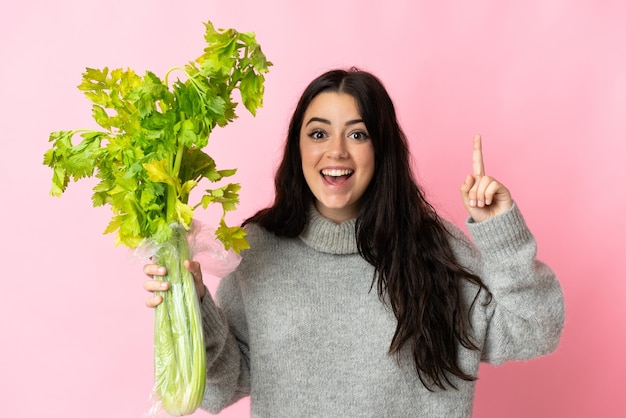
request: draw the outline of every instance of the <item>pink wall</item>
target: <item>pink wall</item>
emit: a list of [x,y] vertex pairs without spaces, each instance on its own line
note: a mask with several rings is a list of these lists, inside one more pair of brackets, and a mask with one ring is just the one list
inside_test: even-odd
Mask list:
[[[540,243],[540,256],[558,272],[567,298],[567,324],[558,353],[535,361],[482,368],[475,409],[477,417],[626,417],[622,393],[626,346],[626,275],[622,266],[626,257],[626,179],[621,162],[626,158],[626,3],[618,1],[534,0],[519,2],[497,0],[467,1],[261,1],[65,0],[14,2],[4,6],[0,19],[0,134],[2,194],[1,223],[3,274],[0,307],[0,415],[8,417],[142,417],[152,384],[152,312],[143,306],[141,265],[130,263],[125,249],[113,247],[113,237],[100,235],[109,218],[108,210],[90,208],[90,182],[74,184],[60,201],[48,196],[51,171],[41,163],[49,131],[92,126],[88,102],[76,88],[84,67],[129,67],[161,73],[196,57],[203,47],[203,21],[210,19],[218,26],[254,32],[274,65],[267,81],[266,105],[255,119],[244,115],[232,126],[215,133],[210,152],[223,167],[240,167],[237,179],[242,185],[242,205],[231,221],[238,221],[270,201],[272,176],[293,104],[309,79],[332,67],[356,65],[379,74],[390,90],[411,143],[419,177],[440,212],[461,224],[465,218],[457,189],[469,168],[472,134],[483,133],[487,170],[510,187]],[[225,417],[247,417],[247,404],[242,402],[219,415]],[[199,213],[198,218],[212,223],[211,212]]]

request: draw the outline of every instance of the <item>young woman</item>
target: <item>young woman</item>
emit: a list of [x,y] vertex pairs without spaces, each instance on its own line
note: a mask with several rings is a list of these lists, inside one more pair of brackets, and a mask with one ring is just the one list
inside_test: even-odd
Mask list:
[[[275,203],[245,221],[250,245],[236,271],[222,280],[214,300],[203,284],[199,264],[189,261],[201,300],[207,359],[207,387],[202,407],[214,413],[246,396],[251,396],[251,416],[471,417],[476,378],[480,361],[497,364],[510,360],[527,359],[554,351],[559,341],[564,317],[562,293],[552,270],[535,259],[536,244],[507,188],[484,173],[480,136],[474,138],[473,171],[461,185],[461,196],[470,216],[467,224],[473,243],[456,227],[439,217],[425,199],[411,172],[407,141],[397,121],[393,104],[381,82],[370,73],[356,70],[332,70],[315,79],[305,90],[291,119],[283,159],[275,177]],[[147,291],[166,290],[167,284],[157,280],[146,280],[144,287]],[[156,278],[166,272],[162,266],[146,265],[143,272]],[[153,295],[146,302],[152,308],[160,303],[161,298]]]

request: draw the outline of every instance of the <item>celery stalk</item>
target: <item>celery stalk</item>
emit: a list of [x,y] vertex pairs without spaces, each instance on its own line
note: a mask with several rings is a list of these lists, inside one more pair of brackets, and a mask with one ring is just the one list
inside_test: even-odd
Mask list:
[[164,410],[173,416],[179,416],[191,414],[199,407],[204,393],[206,360],[199,303],[193,278],[182,262],[191,257],[187,240],[187,232],[182,226],[173,227],[173,234],[169,241],[161,245],[155,257],[155,262],[166,267],[169,273],[161,279],[170,283],[170,291],[160,292],[164,300],[155,310],[154,354],[155,370],[155,390]]

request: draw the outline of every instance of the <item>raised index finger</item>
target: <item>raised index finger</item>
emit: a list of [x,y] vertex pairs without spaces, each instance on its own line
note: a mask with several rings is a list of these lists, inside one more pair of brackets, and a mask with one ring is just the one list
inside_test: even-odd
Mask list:
[[473,147],[473,176],[481,176],[485,174],[483,159],[482,151],[481,136],[478,134],[474,136]]

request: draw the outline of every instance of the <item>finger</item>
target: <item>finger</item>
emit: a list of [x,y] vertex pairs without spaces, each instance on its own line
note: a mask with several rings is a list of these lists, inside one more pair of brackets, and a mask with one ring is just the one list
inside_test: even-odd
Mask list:
[[501,185],[498,181],[491,179],[493,180],[489,183],[485,189],[484,194],[484,199],[485,205],[489,206],[493,203],[495,194],[501,189]]
[[472,156],[473,163],[473,172],[474,176],[483,176],[485,173],[483,160],[482,149],[482,145],[481,136],[478,134],[474,136],[473,147],[473,158]]
[[199,262],[188,260],[184,260],[184,264],[188,271],[190,271],[192,275],[196,281],[202,281],[202,274],[201,267]]
[[153,308],[157,306],[161,303],[162,303],[163,299],[162,297],[157,295],[147,299],[145,303],[147,307]]
[[148,264],[143,267],[143,273],[151,277],[156,276],[163,276],[167,274],[167,270],[165,267],[155,264]]
[[472,187],[468,193],[469,205],[472,207],[483,207],[485,203],[485,191],[488,185],[491,180],[488,176],[483,176],[479,177],[476,177]]
[[469,175],[467,175],[464,182],[463,183],[460,188],[460,190],[463,202],[466,207],[470,206],[469,192],[474,184],[475,180],[473,176]]
[[475,200],[475,206],[480,207],[488,206],[493,202],[493,198],[500,188],[501,186],[499,182],[493,178],[488,176],[483,176],[477,181],[472,189],[469,194],[470,196],[470,200]]
[[476,179],[471,175],[467,175],[464,182],[463,183],[460,188],[461,194],[465,197],[469,192],[474,185],[476,181]]
[[163,291],[168,289],[169,287],[169,283],[164,281],[152,280],[145,280],[143,286],[146,291],[152,292]]
[[193,277],[195,284],[198,297],[199,297],[201,301],[205,294],[206,290],[205,286],[203,282],[201,266],[199,262],[189,260],[185,260],[184,263],[185,267],[189,270]]

